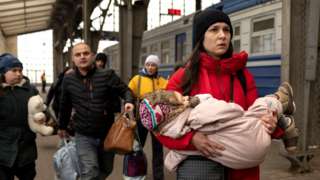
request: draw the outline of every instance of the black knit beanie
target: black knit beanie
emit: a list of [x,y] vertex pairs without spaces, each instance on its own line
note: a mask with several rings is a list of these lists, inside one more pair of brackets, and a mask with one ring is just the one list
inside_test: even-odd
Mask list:
[[198,43],[203,37],[208,28],[213,24],[217,22],[223,22],[230,26],[228,27],[230,27],[231,40],[233,35],[233,30],[230,19],[228,16],[228,15],[221,11],[213,8],[208,8],[204,10],[196,13],[193,20],[193,38],[192,40],[193,48],[195,47],[196,43]]

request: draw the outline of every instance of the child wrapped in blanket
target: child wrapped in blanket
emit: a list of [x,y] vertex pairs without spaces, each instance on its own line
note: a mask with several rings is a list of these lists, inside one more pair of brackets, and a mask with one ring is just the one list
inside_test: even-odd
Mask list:
[[[174,138],[179,138],[191,130],[195,130],[200,131],[208,135],[208,138],[218,142],[225,147],[221,156],[207,157],[211,159],[233,169],[240,169],[254,167],[262,163],[269,148],[271,143],[271,137],[267,132],[259,119],[262,115],[271,110],[276,110],[278,117],[278,126],[284,130],[285,134],[283,139],[285,147],[289,152],[293,152],[297,149],[298,132],[292,116],[295,110],[295,105],[293,101],[293,92],[290,84],[284,82],[275,93],[264,97],[258,98],[250,108],[245,112],[241,106],[234,103],[230,103],[213,98],[210,94],[203,94],[192,97],[184,96],[177,92],[169,91],[157,91],[153,93],[147,94],[140,104],[140,115],[142,124],[150,131]],[[183,161],[189,155],[202,155],[197,151],[192,151],[172,150],[166,155],[165,166],[171,171],[175,170],[179,163]]]

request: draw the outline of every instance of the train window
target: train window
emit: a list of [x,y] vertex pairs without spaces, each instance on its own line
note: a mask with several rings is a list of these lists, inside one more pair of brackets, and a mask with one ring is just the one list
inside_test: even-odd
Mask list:
[[162,41],[161,44],[161,63],[164,64],[168,64],[172,63],[170,61],[170,45],[169,40],[164,40],[166,41]]
[[161,43],[161,49],[168,49],[169,47],[169,41],[167,40],[162,42]]
[[162,64],[171,64],[170,61],[169,55],[169,51],[165,51],[167,52],[162,52],[161,56],[161,60]]
[[275,37],[274,22],[274,18],[266,18],[258,20],[254,20],[252,25],[251,45],[251,53],[272,53],[275,49],[274,50],[275,44]]
[[158,50],[158,45],[159,44],[155,43],[151,45],[150,48],[150,53],[153,54],[157,54]]
[[183,62],[186,58],[186,34],[185,32],[183,33],[177,34],[176,36],[176,40],[175,57],[175,63],[179,62]]

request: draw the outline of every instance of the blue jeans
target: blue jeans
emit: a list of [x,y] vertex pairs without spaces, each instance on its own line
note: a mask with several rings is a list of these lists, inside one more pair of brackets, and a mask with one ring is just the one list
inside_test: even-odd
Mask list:
[[107,152],[103,150],[103,141],[100,139],[87,136],[77,133],[75,133],[75,140],[77,153],[79,157],[80,166],[81,172],[81,180],[105,180],[106,177],[112,172],[113,168],[114,153],[110,152]]

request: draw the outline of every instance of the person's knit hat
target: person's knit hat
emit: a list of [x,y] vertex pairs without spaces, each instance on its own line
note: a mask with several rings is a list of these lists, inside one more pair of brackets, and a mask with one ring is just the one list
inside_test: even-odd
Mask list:
[[193,40],[192,38],[193,47],[195,47],[195,46],[203,37],[208,28],[213,24],[219,22],[223,22],[230,26],[228,27],[230,27],[231,40],[233,35],[233,30],[231,22],[229,16],[223,12],[214,8],[208,8],[204,10],[196,13],[193,20]]
[[169,121],[173,119],[183,112],[186,108],[190,107],[194,107],[199,104],[200,100],[196,97],[190,97],[188,106],[183,105],[177,98],[174,91],[158,90],[154,92],[146,94],[144,98],[140,103],[139,111],[141,122],[145,128],[151,131],[157,130],[160,125],[166,121]]
[[0,55],[0,74],[4,74],[9,70],[13,68],[18,67],[23,68],[23,66],[21,62],[14,56],[13,55],[8,53],[3,53],[5,54]]
[[157,130],[159,125],[164,121],[165,121],[167,116],[171,111],[171,109],[169,105],[162,103],[153,104],[146,98],[141,101],[139,111],[141,122],[144,127],[150,131]]
[[160,64],[160,60],[158,56],[156,55],[150,55],[146,58],[145,62],[145,66],[147,63],[152,63],[157,65],[158,67]]

